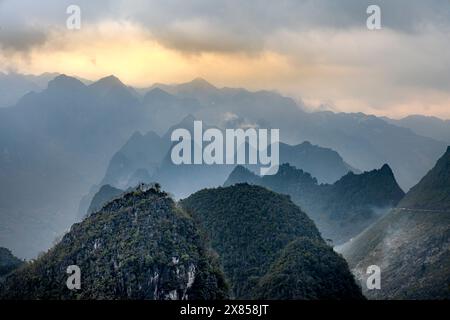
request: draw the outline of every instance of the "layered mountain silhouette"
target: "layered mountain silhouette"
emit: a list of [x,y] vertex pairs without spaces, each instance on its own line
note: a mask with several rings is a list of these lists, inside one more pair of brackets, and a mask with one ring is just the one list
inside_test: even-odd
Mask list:
[[236,167],[224,184],[226,186],[244,182],[263,186],[277,192],[290,195],[293,202],[300,206],[314,220],[323,236],[337,244],[342,244],[358,234],[399,202],[405,194],[398,185],[392,172],[387,164],[381,168],[360,174],[355,174],[351,172],[344,176],[333,184],[318,184],[317,180],[309,174],[288,164],[283,164],[276,175],[260,177],[240,166]]
[[[15,105],[0,110],[0,245],[10,248],[19,256],[30,258],[50,246],[53,240],[79,218],[79,211],[84,214],[91,199],[84,202],[83,210],[79,210],[80,200],[93,185],[114,184],[113,179],[101,183],[110,160],[135,132],[154,132],[160,136],[166,135],[168,129],[181,121],[190,114],[209,125],[222,128],[255,127],[280,129],[282,142],[295,146],[304,141],[334,150],[346,161],[336,165],[331,173],[321,167],[306,168],[321,182],[331,182],[352,168],[367,170],[389,163],[401,186],[406,190],[415,184],[432,166],[445,149],[445,144],[419,135],[408,129],[391,124],[379,118],[362,114],[338,114],[330,112],[304,112],[301,104],[274,92],[266,91],[253,92],[237,88],[217,88],[200,79],[181,85],[155,86],[143,96],[112,75],[91,83],[64,75],[60,75],[48,82],[47,88],[25,94]],[[149,160],[144,167],[135,157],[131,162],[135,161],[125,179],[130,184],[157,177]],[[197,190],[180,184],[179,197]],[[158,150],[150,156],[163,159],[168,155]],[[170,166],[168,171],[159,172],[171,183]],[[120,166],[107,171],[114,173]],[[208,184],[199,184],[194,187],[204,187]],[[49,79],[40,81],[39,87]]]
[[[187,196],[194,192],[207,187],[213,187],[221,185],[220,181],[226,178],[233,169],[235,165],[217,164],[209,165],[205,164],[195,165],[177,165],[172,162],[171,147],[162,160],[159,167],[152,177],[152,181],[158,181],[167,190],[177,198],[182,198]],[[170,141],[172,131],[181,128],[188,130],[193,138],[194,134],[194,121],[198,120],[190,114],[180,122],[169,129],[163,137],[164,140],[171,145],[175,144]],[[191,154],[193,154],[194,145],[198,142],[191,140]],[[212,127],[206,123],[203,123],[203,131]]]
[[439,157],[446,149],[446,144],[435,140],[418,135],[409,129],[396,126],[376,117],[358,113],[354,114],[323,112],[313,112],[302,118],[301,122],[296,124],[299,136],[315,144],[334,149],[351,165],[361,170],[366,171],[381,167],[384,163],[388,163],[392,169],[402,189],[407,190],[418,182],[423,175],[431,168]]
[[333,183],[349,172],[359,173],[360,171],[347,164],[337,152],[329,148],[324,148],[316,145],[312,145],[308,140],[300,144],[292,146],[284,143],[280,143],[280,163],[288,163],[297,168],[309,173],[318,180],[319,183]]
[[[118,188],[126,189],[141,182],[148,183],[154,181],[160,182],[164,188],[179,198],[185,197],[194,192],[206,187],[216,187],[221,185],[236,165],[174,165],[171,158],[171,147],[170,135],[177,128],[187,129],[193,136],[193,125],[196,117],[189,115],[176,125],[172,126],[162,137],[152,132],[145,134],[135,133],[119,151],[110,160],[105,176],[99,185],[109,184]],[[280,158],[282,162],[292,162],[298,167],[309,172],[321,182],[334,182],[350,171],[360,172],[346,163],[338,153],[331,149],[313,145],[307,141],[294,146],[280,142]],[[248,167],[257,172],[259,166],[253,165]],[[205,128],[210,127],[204,124]],[[246,147],[248,151],[248,143]]]
[[445,142],[450,143],[450,120],[443,120],[436,117],[419,115],[411,115],[401,119],[394,119],[384,118],[387,122],[403,127],[411,129],[414,132],[418,134],[423,136],[432,138],[436,140]]
[[120,195],[124,192],[123,190],[112,187],[109,185],[103,185],[99,190],[94,196],[88,208],[87,213],[88,215],[98,211],[103,208],[103,206],[109,202],[116,197]]
[[[195,299],[223,299],[228,297],[228,288],[218,263],[206,246],[204,240],[190,217],[174,203],[172,199],[156,188],[143,185],[110,202],[100,210],[89,216],[82,222],[73,226],[57,245],[35,261],[10,274],[0,286],[0,298],[7,299],[149,299],[154,300]],[[72,265],[79,266],[81,273],[81,290],[69,290],[66,285],[67,277],[66,268]]]
[[[321,237],[313,222],[285,196],[277,194],[261,187],[245,184],[224,188],[202,190],[177,204],[157,184],[149,185],[142,184],[104,203],[102,208],[92,213],[81,222],[73,225],[68,233],[48,252],[6,275],[0,283],[0,299],[148,299],[167,300],[182,299],[186,300],[238,298],[290,299],[363,299],[361,290],[357,285],[344,259],[332,250]],[[77,265],[81,272],[81,289],[69,290],[66,285],[68,277],[67,267]]]
[[[227,185],[246,182],[286,194],[309,215],[325,238],[339,245],[351,239],[342,249],[355,273],[365,281],[367,265],[379,264],[382,271],[382,290],[364,292],[371,298],[448,298],[449,266],[449,151],[436,163],[445,148],[447,129],[445,121],[420,117],[410,117],[399,122],[367,115],[326,112],[305,112],[300,103],[270,91],[252,92],[237,88],[217,88],[202,79],[179,85],[156,85],[143,94],[111,76],[89,83],[66,75],[34,77],[9,75],[0,80],[17,84],[17,92],[4,85],[2,96],[10,107],[0,109],[0,246],[9,248],[21,258],[36,256],[37,252],[45,249],[76,221],[80,199],[91,188],[82,205],[82,216],[89,215],[81,224],[77,224],[55,247],[35,261],[14,270],[22,262],[6,250],[1,251],[3,260],[13,262],[4,273],[7,296],[74,298],[207,298],[228,297],[221,266],[230,282],[233,297],[313,299],[321,297],[339,298],[359,296],[343,260],[336,255],[304,218],[305,214],[286,198],[256,186],[240,185],[194,193],[201,188],[219,186],[228,177]],[[260,177],[252,173],[258,168],[226,166],[177,167],[170,160],[170,132],[177,127],[190,127],[195,118],[210,126],[221,128],[279,128],[281,134],[280,159],[291,164],[281,166],[277,175]],[[62,292],[67,275],[64,268],[68,262],[79,263],[86,269],[94,291],[78,292]],[[273,246],[249,231],[249,221],[259,221],[256,212],[287,212],[283,221],[268,219],[277,229],[270,229],[266,220],[259,223],[254,228],[274,241]],[[183,209],[158,189],[122,191],[141,182],[158,181],[177,198],[195,193],[182,202]],[[141,267],[145,270],[159,270],[161,283],[156,291],[154,286],[142,286]],[[242,241],[248,234],[267,246],[258,251],[250,246],[235,247],[234,241]],[[329,273],[339,274],[341,297],[336,287],[324,287]],[[198,287],[188,287],[192,280],[191,261],[201,271]],[[233,236],[217,238],[215,220],[227,223],[224,234]],[[179,248],[187,248],[188,262],[174,254]],[[214,249],[220,253],[217,262],[210,252],[209,240],[202,237],[207,234]],[[160,215],[173,217],[171,226],[179,229],[168,228]],[[124,257],[145,257],[148,251],[156,253],[145,260],[128,260]],[[89,262],[93,259],[106,269],[94,270]],[[237,220],[245,229],[231,229],[231,222]],[[180,241],[173,250],[170,234]],[[406,191],[414,185],[404,198],[396,179]],[[172,203],[163,208],[154,207],[154,203]],[[300,218],[301,226],[291,219],[291,214]],[[137,215],[139,232],[132,228]],[[47,290],[37,290],[36,279]],[[79,239],[93,245],[84,248]],[[231,213],[227,220],[221,216],[223,212]],[[249,195],[243,201],[238,194]],[[104,256],[97,248],[106,248]]]
[[52,241],[75,221],[77,209],[81,197],[89,187],[100,180],[107,161],[131,135],[135,130],[149,130],[144,110],[139,101],[120,81],[107,78],[88,86],[74,78],[62,75],[49,82],[47,89],[40,92],[27,94],[13,107],[0,109],[0,201],[0,224],[4,232],[0,232],[0,244],[13,249],[21,256],[32,257],[39,251],[49,247]]
[[59,75],[56,73],[46,73],[39,75],[26,75],[13,72],[6,73],[0,72],[0,107],[10,107],[16,104],[19,99],[26,94],[33,91],[38,92],[44,90],[47,86],[48,82],[54,78]]
[[109,162],[105,175],[100,184],[109,184],[121,188],[125,188],[136,185],[135,180],[141,177],[143,180],[139,182],[150,182],[146,180],[154,174],[160,165],[164,157],[170,149],[170,142],[151,131],[144,135],[139,132],[135,132],[120,150],[116,152]]
[[158,88],[154,88],[145,93],[142,103],[146,109],[151,110],[150,126],[152,130],[161,135],[163,135],[169,128],[182,121],[186,117],[206,108],[196,99],[192,98],[178,97]]
[[[368,297],[378,299],[450,299],[450,293],[450,200],[449,196],[450,178],[450,147],[438,161],[435,166],[417,185],[412,188],[394,209],[352,241],[344,245],[341,249],[356,275],[361,279],[365,293]],[[381,290],[368,290],[364,285],[367,277],[366,270],[369,265],[378,265],[381,269]]]
[[[231,285],[234,297],[240,299],[262,298],[267,299],[361,299],[362,295],[352,276],[344,259],[333,251],[321,237],[312,220],[284,195],[277,194],[262,187],[245,184],[239,184],[230,187],[202,190],[181,201],[181,205],[193,218],[205,232],[211,243],[213,249],[218,253],[226,275]],[[318,278],[318,276],[328,274],[325,278]],[[297,250],[302,246],[304,250]]]
[[346,161],[354,167],[366,171],[381,166],[385,163],[389,163],[393,170],[401,186],[406,190],[416,184],[419,180],[433,165],[436,160],[445,150],[447,144],[421,135],[408,128],[396,125],[381,118],[360,113],[305,112],[302,104],[273,92],[267,91],[251,92],[247,90],[238,88],[216,88],[203,79],[196,79],[191,82],[177,85],[166,85],[158,84],[152,87],[161,89],[181,98],[195,98],[205,107],[198,110],[192,115],[213,125],[220,124],[233,127],[239,124],[281,129],[281,141],[293,145],[297,144],[301,141],[310,141],[311,143],[336,150]]

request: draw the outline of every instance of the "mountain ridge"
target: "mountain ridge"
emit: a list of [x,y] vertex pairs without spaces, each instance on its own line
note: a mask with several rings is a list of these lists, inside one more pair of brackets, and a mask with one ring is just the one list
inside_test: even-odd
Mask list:
[[[73,225],[70,230],[55,247],[34,261],[7,276],[4,282],[0,284],[0,298],[7,299],[121,299],[184,300],[223,299],[228,297],[228,289],[219,266],[189,216],[179,208],[167,194],[152,186],[141,186],[106,204],[101,210],[90,215],[80,223]],[[78,265],[82,275],[81,290],[69,290],[66,286],[66,268],[70,265]]]
[[[396,207],[354,239],[339,248],[357,277],[363,283],[364,294],[372,299],[450,299],[450,289],[448,285],[450,279],[450,212],[448,192],[450,185],[450,179],[448,179],[450,159],[450,148],[437,162],[434,168],[429,171],[416,186],[409,191]],[[381,290],[368,290],[364,286],[367,277],[365,269],[370,265],[378,265],[381,269]]]
[[433,210],[450,211],[450,186],[448,182],[450,179],[450,145],[443,156],[439,159],[434,167],[421,179],[417,185],[413,187],[401,201],[399,207],[414,209],[426,209]]
[[[210,239],[212,248],[218,253],[225,274],[230,283],[234,297],[238,299],[252,299],[256,298],[273,299],[316,299],[320,297],[331,299],[362,299],[361,293],[348,269],[345,260],[328,247],[310,218],[285,195],[278,194],[263,187],[246,184],[238,184],[234,186],[200,190],[179,203],[186,210],[206,233],[206,237]],[[317,252],[312,250],[293,263],[293,268],[301,268],[305,271],[292,276],[292,280],[281,289],[284,294],[280,294],[277,283],[267,281],[272,275],[271,266],[283,261],[283,249],[301,239],[307,242],[311,247],[320,251],[324,249],[329,251],[330,263],[325,263]],[[320,279],[314,278],[314,269],[335,275],[336,284],[323,285]],[[311,258],[311,265],[303,265],[302,260]],[[271,291],[261,290],[266,293],[262,297],[260,288],[267,288],[268,285]]]
[[[192,99],[173,95],[160,99],[157,95],[147,100],[123,90],[107,90],[107,94],[95,89],[96,85],[73,77],[63,75],[49,84],[50,88],[40,90],[26,95],[13,106],[0,109],[0,204],[0,223],[7,230],[0,238],[0,245],[10,248],[19,256],[30,258],[49,246],[55,238],[78,219],[79,201],[91,186],[100,182],[111,156],[121,148],[135,131],[147,132],[151,130],[162,136],[171,127],[190,114],[213,126],[228,128],[245,127],[280,128],[281,141],[294,145],[306,140],[316,145],[334,149],[351,166],[360,170],[368,170],[389,162],[401,186],[406,189],[415,184],[432,166],[444,147],[443,143],[414,134],[411,130],[391,125],[381,119],[360,114],[309,113],[304,111],[302,103],[276,93],[267,91],[254,92],[243,89],[222,88],[219,95],[209,96],[192,90]],[[139,166],[129,173],[129,179],[134,182],[151,177],[150,171]],[[49,83],[43,78],[42,83]]]
[[290,195],[293,201],[303,209],[315,222],[324,237],[332,240],[337,244],[341,244],[358,234],[394,206],[403,198],[404,193],[398,185],[392,171],[388,165],[383,165],[381,168],[359,174],[349,173],[341,178],[333,184],[320,184],[311,174],[287,164],[283,164],[276,175],[270,176],[258,177],[246,169],[240,168],[231,173],[223,186],[228,186],[238,183],[249,182],[266,187],[277,192]]

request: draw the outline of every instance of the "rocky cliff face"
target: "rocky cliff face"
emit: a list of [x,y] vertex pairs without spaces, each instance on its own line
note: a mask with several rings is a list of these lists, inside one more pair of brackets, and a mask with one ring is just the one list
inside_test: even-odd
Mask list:
[[[206,246],[191,218],[166,194],[155,189],[141,186],[104,206],[101,210],[87,217],[83,222],[73,225],[71,229],[55,247],[39,258],[7,277],[0,294],[1,298],[26,299],[209,299],[221,299],[227,297],[227,286],[218,265]],[[69,290],[65,284],[69,275],[65,272],[70,265],[77,265],[81,272],[81,290]]]
[[439,159],[436,165],[417,185],[412,188],[394,209],[352,241],[343,246],[341,250],[355,273],[362,281],[363,289],[367,289],[365,284],[367,277],[366,271],[368,266],[373,265],[379,266],[381,270],[381,290],[365,290],[365,294],[370,298],[377,299],[450,299],[450,203],[450,148],[446,153]]
[[419,183],[412,188],[401,201],[398,206],[404,208],[423,210],[446,211],[450,211],[450,145],[443,156],[439,159],[434,167],[421,179]]

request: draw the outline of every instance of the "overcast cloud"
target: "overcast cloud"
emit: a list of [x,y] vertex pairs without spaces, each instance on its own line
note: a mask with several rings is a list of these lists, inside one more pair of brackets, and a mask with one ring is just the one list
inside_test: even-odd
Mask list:
[[[46,38],[35,29],[40,27],[46,29],[64,27],[66,17],[65,10],[69,4],[78,4],[82,9],[84,23],[94,24],[106,19],[135,21],[140,24],[163,43],[181,50],[191,50],[206,51],[263,50],[266,38],[281,30],[290,30],[294,32],[302,32],[324,28],[332,28],[342,30],[353,28],[364,28],[367,16],[365,10],[371,4],[378,4],[382,9],[383,26],[400,32],[419,33],[431,29],[439,29],[443,31],[450,31],[450,2],[446,0],[380,0],[376,1],[358,0],[284,0],[276,1],[268,0],[254,1],[226,0],[149,0],[112,0],[96,1],[50,0],[44,1],[22,0],[1,0],[0,5],[0,20],[2,27],[0,43],[4,46],[16,47],[20,51],[39,44]],[[24,38],[19,40],[13,40],[9,33],[14,33],[16,38]],[[36,37],[31,36],[35,31]]]
[[[445,109],[450,99],[450,0],[380,0],[376,1],[354,0],[301,0],[259,1],[163,0],[159,1],[133,0],[80,1],[66,0],[41,1],[23,0],[0,0],[0,61],[12,64],[3,69],[13,68],[18,58],[27,56],[30,51],[61,49],[61,39],[65,40],[66,7],[72,3],[81,6],[83,27],[90,32],[85,36],[90,38],[101,25],[113,21],[131,25],[147,38],[170,50],[174,50],[184,55],[201,55],[207,53],[226,55],[258,56],[270,53],[286,60],[294,70],[283,78],[274,76],[273,88],[315,101],[319,105],[327,101],[341,109],[345,109],[344,102],[348,104],[347,110],[358,109],[358,103],[362,103],[361,108],[370,108],[362,111],[373,111],[415,104],[423,106],[425,101],[418,101],[420,94],[426,94],[432,104],[436,105],[435,115],[446,115]],[[378,4],[382,10],[382,30],[373,32],[366,30],[366,8],[371,4]]]

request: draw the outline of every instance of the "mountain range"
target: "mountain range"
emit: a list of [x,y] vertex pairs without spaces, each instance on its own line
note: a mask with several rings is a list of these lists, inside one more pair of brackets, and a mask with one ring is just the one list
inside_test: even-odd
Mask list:
[[23,257],[33,257],[40,251],[50,246],[54,238],[58,236],[76,220],[76,214],[80,200],[88,188],[100,180],[108,160],[127,140],[135,130],[149,129],[140,100],[115,77],[107,77],[91,85],[86,85],[77,79],[61,75],[49,82],[47,89],[40,92],[27,94],[13,107],[0,109],[0,229],[0,243],[10,248]]
[[0,108],[5,107],[9,107],[15,105],[19,100],[23,96],[28,93],[33,91],[38,92],[44,90],[47,86],[48,82],[54,78],[59,75],[56,73],[46,73],[37,76],[33,75],[25,75],[13,72],[5,73],[0,72]]
[[384,117],[383,119],[390,123],[403,127],[408,128],[415,132],[417,134],[450,144],[450,120],[443,120],[436,117],[419,115],[411,115],[404,118],[398,119],[392,119]]
[[[183,128],[193,133],[193,124],[196,119],[192,116],[188,116],[179,123],[170,128],[162,137],[151,131],[144,135],[138,132],[134,133],[121,149],[114,154],[110,161],[105,175],[99,185],[108,184],[118,188],[125,189],[136,185],[140,182],[148,183],[153,181],[157,181],[162,184],[164,188],[179,198],[185,197],[194,192],[203,188],[220,186],[233,169],[235,165],[173,165],[171,158],[171,147],[170,135],[172,131],[178,128]],[[314,145],[308,142],[304,142],[294,146],[283,143],[279,144],[280,158],[281,162],[290,162],[314,175],[321,182],[334,182],[350,171],[359,172],[344,161],[340,155],[333,150]],[[258,166],[253,165],[247,166],[254,171],[258,171]],[[248,151],[248,144],[245,145]]]
[[[233,295],[236,299],[251,299],[255,298],[276,299],[362,299],[360,288],[357,287],[344,259],[333,251],[321,237],[312,220],[285,196],[277,194],[262,187],[245,184],[240,184],[230,187],[202,190],[181,201],[181,205],[193,218],[205,232],[214,250],[218,253],[225,274],[230,283]],[[306,250],[295,250],[299,247],[306,247]],[[335,280],[329,281],[330,275]],[[296,255],[290,255],[294,250]],[[290,271],[296,269],[296,274]]]
[[[157,85],[143,95],[140,90],[129,87],[112,75],[92,83],[64,75],[59,75],[48,82],[47,88],[27,93],[11,106],[0,110],[0,245],[10,248],[20,257],[34,257],[40,251],[44,250],[73,223],[79,219],[80,201],[92,187],[99,190],[110,160],[126,143],[135,132],[154,132],[161,137],[171,128],[190,114],[214,127],[225,128],[255,127],[280,129],[282,142],[294,146],[306,141],[324,148],[335,150],[346,163],[331,174],[323,170],[311,167],[304,170],[316,170],[318,181],[331,182],[347,170],[371,170],[388,162],[402,187],[406,190],[418,182],[445,149],[445,143],[421,136],[408,129],[391,124],[379,118],[362,114],[340,114],[329,112],[305,112],[300,103],[270,91],[253,92],[237,88],[217,88],[201,79],[179,85]],[[151,173],[152,163],[143,168],[137,162],[126,182],[133,182],[160,177],[172,177],[172,167],[163,165],[159,175]],[[180,185],[179,196],[184,196],[208,184],[199,184],[194,186]],[[156,147],[148,162],[155,163],[168,155]],[[105,180],[105,184],[114,185],[113,181]]]
[[412,188],[393,210],[354,239],[341,247],[339,251],[343,253],[357,277],[363,285],[367,279],[366,269],[371,265],[378,265],[381,270],[381,288],[377,290],[367,290],[366,286],[362,285],[365,295],[373,299],[450,299],[450,200],[449,196],[450,180],[450,146],[446,152],[437,162],[434,168],[427,173],[416,186]]
[[317,180],[309,174],[288,164],[283,164],[276,175],[259,177],[242,166],[237,166],[223,185],[227,186],[244,182],[263,186],[277,192],[289,195],[294,203],[300,206],[315,222],[324,238],[332,240],[336,244],[341,244],[357,235],[397,204],[403,198],[404,193],[398,185],[392,171],[388,165],[384,165],[382,168],[359,174],[349,173],[344,176],[333,184],[318,184]]
[[[6,277],[4,283],[0,285],[0,298],[7,299],[147,299],[153,300],[220,299],[228,298],[228,287],[215,257],[208,249],[192,219],[178,207],[166,193],[152,187],[140,186],[111,202],[78,224],[74,224],[62,240],[41,257]],[[68,276],[65,269],[72,265],[78,266],[82,275],[80,290],[69,290],[66,284]]]
[[[257,186],[241,185],[225,188],[202,190],[180,203],[176,203],[156,185],[141,185],[105,203],[101,209],[92,213],[81,222],[73,225],[68,233],[50,250],[35,260],[8,274],[0,284],[0,299],[86,299],[217,300],[229,298],[298,299],[363,299],[362,293],[343,258],[332,250],[321,237],[313,222],[286,197]],[[81,274],[79,290],[70,290],[66,285],[68,275],[66,271],[69,266],[77,266]],[[272,279],[281,279],[285,286],[280,290],[280,283]],[[286,273],[281,270],[295,269],[296,273]],[[293,249],[297,255],[290,256]]]
[[[4,298],[39,299],[221,299],[229,298],[268,299],[363,299],[361,291],[350,271],[360,280],[363,292],[369,299],[449,299],[450,231],[450,148],[443,154],[448,141],[447,121],[418,115],[396,120],[357,113],[307,112],[301,103],[271,91],[252,92],[238,88],[218,88],[201,79],[178,85],[157,84],[146,90],[135,89],[110,76],[91,82],[64,75],[25,76],[0,74],[0,84],[4,83],[0,112],[0,248],[0,258],[0,296]],[[170,134],[176,127],[191,130],[196,118],[213,128],[277,128],[281,134],[280,153],[281,165],[276,175],[259,177],[256,166],[175,166],[170,159]],[[70,291],[65,286],[67,265],[79,265],[83,271],[83,291]],[[371,264],[381,267],[381,290],[367,290],[367,269]],[[20,258],[34,258],[39,251],[44,251],[34,261],[24,262]],[[149,186],[140,182],[159,182]]]
[[224,127],[253,126],[265,128],[279,128],[282,142],[295,145],[303,141],[309,141],[313,144],[330,148],[338,152],[352,167],[367,171],[377,167],[381,167],[384,163],[389,163],[403,189],[407,190],[418,182],[421,177],[429,170],[440,155],[445,151],[446,143],[416,133],[411,129],[393,124],[382,118],[361,113],[334,113],[329,111],[313,112],[307,112],[302,103],[270,91],[263,91],[251,92],[247,90],[238,88],[216,88],[203,79],[196,79],[191,82],[177,85],[164,85],[158,84],[152,87],[169,92],[180,98],[196,98],[204,107],[191,114],[196,118],[213,125]]

